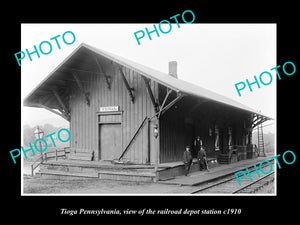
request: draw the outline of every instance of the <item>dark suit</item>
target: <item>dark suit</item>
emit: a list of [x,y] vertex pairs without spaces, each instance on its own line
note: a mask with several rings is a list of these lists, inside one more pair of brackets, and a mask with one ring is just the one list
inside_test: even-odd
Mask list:
[[199,166],[199,170],[205,169],[209,169],[207,167],[206,157],[206,153],[204,149],[202,147],[198,152],[197,157]]
[[196,158],[197,156],[197,154],[200,149],[202,145],[201,140],[199,139],[200,140],[196,139],[194,141],[194,154],[193,154]]
[[186,150],[185,152],[184,150],[183,159],[183,160],[185,168],[185,175],[187,175],[189,173],[190,167],[192,163],[192,158],[193,160],[191,152]]

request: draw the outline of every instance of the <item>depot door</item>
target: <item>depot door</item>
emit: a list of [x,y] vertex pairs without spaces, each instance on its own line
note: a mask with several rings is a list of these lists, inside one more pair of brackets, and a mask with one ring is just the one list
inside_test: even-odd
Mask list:
[[99,124],[99,159],[104,160],[111,160],[119,158],[121,154],[121,124],[119,123],[109,123],[107,124]]

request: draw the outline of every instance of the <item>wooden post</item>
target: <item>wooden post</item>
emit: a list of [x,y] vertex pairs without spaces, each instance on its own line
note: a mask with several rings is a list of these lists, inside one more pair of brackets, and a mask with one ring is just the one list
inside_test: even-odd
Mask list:
[[151,155],[150,140],[151,136],[149,135],[151,135],[150,126],[150,119],[148,119],[147,124],[147,152],[148,150],[147,163],[150,164],[151,164]]
[[[156,141],[155,157],[155,173],[156,175],[155,182],[157,182],[159,178],[158,172],[159,166],[160,159],[159,161],[160,153],[160,135],[159,133],[158,138],[157,136]],[[156,117],[155,123],[157,126],[157,128],[159,132],[160,133],[159,121],[159,118]]]

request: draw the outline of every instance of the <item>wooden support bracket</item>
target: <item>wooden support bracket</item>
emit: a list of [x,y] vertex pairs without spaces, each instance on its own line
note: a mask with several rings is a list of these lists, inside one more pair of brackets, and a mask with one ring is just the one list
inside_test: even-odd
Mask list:
[[146,87],[148,93],[150,98],[155,110],[155,112],[158,112],[158,104],[155,100],[155,98],[153,94],[152,90],[149,83],[150,83],[150,79],[143,76],[142,77],[145,83]]
[[121,66],[119,66],[119,70],[124,83],[127,90],[129,94],[131,100],[134,104],[134,95],[133,93],[134,89],[130,87],[130,86],[126,78],[124,73],[123,72],[121,68]]
[[151,120],[155,117],[157,117],[158,120],[162,114],[163,114],[171,107],[176,103],[182,98],[185,96],[186,96],[186,94],[179,92],[177,92],[177,97],[174,99],[164,107],[163,108],[163,104],[160,108],[159,112],[155,113],[150,119]]
[[47,110],[60,116],[70,122],[70,116],[65,113],[60,111],[61,113],[58,112],[53,109],[50,108],[45,105],[41,104],[36,105],[39,107],[41,107]]
[[270,119],[262,117],[261,118],[260,116],[260,120],[258,120],[257,118],[256,123],[253,123],[252,128],[253,129],[257,126]]
[[100,73],[104,75],[107,85],[109,90],[111,90],[111,76],[108,76],[105,72],[100,62],[99,62],[97,57],[95,55],[94,58],[95,60]]
[[76,82],[78,87],[83,95],[84,95],[86,102],[89,107],[90,104],[89,93],[85,91],[81,83],[81,82],[78,77],[77,73],[74,71],[72,71],[72,74]]
[[159,111],[157,117],[159,118],[163,109],[165,105],[166,101],[173,90],[171,89],[167,89],[167,93],[164,99],[162,104],[159,109]]
[[52,91],[58,102],[60,106],[64,111],[64,112],[68,114],[69,112],[68,108],[66,106],[59,95],[56,89],[52,89]]
[[180,92],[177,92],[177,97],[168,104],[168,105],[161,109],[161,111],[160,115],[163,114],[172,106],[185,96],[186,96],[186,95]]
[[263,118],[264,117],[260,117],[262,116],[256,114],[256,116],[253,116],[251,123],[252,123],[252,128],[253,128],[258,125]]

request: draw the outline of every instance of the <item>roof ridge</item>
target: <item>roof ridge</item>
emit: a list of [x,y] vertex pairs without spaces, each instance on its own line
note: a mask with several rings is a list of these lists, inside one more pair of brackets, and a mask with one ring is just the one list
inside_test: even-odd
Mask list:
[[163,85],[176,91],[179,91],[191,95],[211,100],[237,108],[257,114],[265,117],[271,119],[270,117],[263,114],[237,101],[213,91],[210,90],[184,80],[176,78],[165,73],[154,69],[131,60],[95,47],[82,42],[72,51],[70,55],[65,58],[48,76],[41,81],[39,85],[30,92],[26,97],[24,101],[25,103],[28,98],[31,95],[45,82],[66,62],[74,55],[83,47],[91,51],[117,63],[123,66],[133,70]]

